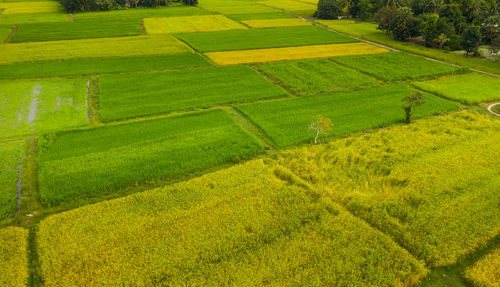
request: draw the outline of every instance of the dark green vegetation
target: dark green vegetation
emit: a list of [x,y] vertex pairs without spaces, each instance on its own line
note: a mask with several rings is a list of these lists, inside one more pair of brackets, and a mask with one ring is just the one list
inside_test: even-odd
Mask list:
[[496,105],[492,107],[492,111],[498,114],[500,114],[500,104],[498,105]]
[[41,201],[47,206],[53,206],[65,203],[85,203],[94,198],[102,197],[120,188],[149,180],[172,178],[198,171],[215,165],[239,160],[255,154],[262,148],[255,138],[246,132],[224,111],[212,111],[116,125],[112,125],[86,130],[81,130],[51,134],[40,140],[40,164],[39,185]]
[[125,74],[104,76],[99,79],[101,113],[103,120],[107,121],[174,111],[208,107],[214,105],[248,101],[275,97],[286,96],[287,92],[276,86],[252,69],[246,66],[230,66],[228,67],[214,67],[199,69],[189,69],[176,71]]
[[[286,99],[274,101],[241,105],[236,107],[262,128],[274,141],[277,145],[282,147],[305,142],[312,139],[315,133],[308,128],[314,120],[317,114],[331,119],[335,126],[328,135],[342,135],[371,128],[376,128],[403,121],[404,114],[400,107],[401,101],[405,94],[415,91],[404,85],[394,85],[354,91]],[[426,102],[424,106],[415,110],[415,117],[448,111],[458,108],[458,104],[431,95],[426,93],[425,98]]]
[[354,68],[378,78],[389,81],[412,79],[416,79],[424,77],[433,77],[441,75],[463,72],[467,70],[463,68],[450,65],[426,59],[422,57],[416,56],[401,52],[393,52],[391,53],[385,53],[369,55],[349,56],[336,57],[331,59],[337,62]]
[[114,58],[86,59],[82,59],[59,61],[47,61],[0,65],[0,79],[30,78],[79,75],[85,75],[106,73],[135,71],[158,70],[177,68],[204,66],[209,65],[208,61],[203,57],[197,54],[178,54],[176,55],[150,56],[140,57]]
[[343,43],[356,42],[357,40],[351,38],[316,26],[306,26],[304,27],[297,27],[275,28],[261,29],[239,30],[221,31],[197,33],[185,33],[176,35],[199,51],[206,52],[236,50],[267,48],[323,44]]
[[16,210],[17,206],[16,202],[18,197],[16,185],[19,179],[19,165],[22,160],[25,146],[23,140],[16,141],[0,142],[0,220],[13,216]]
[[327,91],[333,91],[351,89],[365,86],[374,85],[378,83],[375,79],[348,68],[343,67],[328,60],[304,60],[300,61],[278,62],[261,64],[258,67],[266,73],[277,79],[287,86],[300,93]]

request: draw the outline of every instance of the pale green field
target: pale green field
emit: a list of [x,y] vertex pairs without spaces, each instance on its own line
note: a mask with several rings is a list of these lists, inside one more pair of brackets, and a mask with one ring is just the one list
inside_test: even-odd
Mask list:
[[245,29],[247,28],[243,25],[222,15],[203,15],[199,16],[166,17],[158,18],[147,18],[143,19],[145,28],[148,34],[167,34],[176,33],[193,32],[214,31],[240,29]]

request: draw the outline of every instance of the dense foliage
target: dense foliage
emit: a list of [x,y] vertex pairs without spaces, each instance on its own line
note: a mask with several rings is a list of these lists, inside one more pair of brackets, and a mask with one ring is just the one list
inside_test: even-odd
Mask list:
[[[59,1],[66,11],[72,13],[76,12],[91,11],[101,11],[117,9],[122,9],[128,7],[134,8],[135,7],[148,7],[165,6],[168,4],[168,0],[136,0],[132,1],[128,0],[59,0]],[[196,1],[194,0],[188,0],[191,1]]]
[[7,227],[5,228],[0,228],[0,286],[22,287],[26,286],[29,274],[28,269],[28,254],[27,250],[28,246],[28,231],[22,228],[14,227]]

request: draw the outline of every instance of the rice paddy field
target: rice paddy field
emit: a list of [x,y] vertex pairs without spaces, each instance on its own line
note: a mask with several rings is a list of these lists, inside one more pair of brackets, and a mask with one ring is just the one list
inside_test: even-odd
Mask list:
[[[486,109],[500,99],[500,80],[496,64],[418,47],[412,43],[392,42],[370,23],[360,23],[350,19],[318,20],[313,17],[318,0],[200,0],[195,7],[172,1],[165,7],[112,9],[108,11],[66,13],[58,1],[0,0],[0,286],[330,286],[465,287],[500,286],[500,164],[500,118]],[[425,103],[413,106],[409,124],[406,120],[404,98],[421,94]]]

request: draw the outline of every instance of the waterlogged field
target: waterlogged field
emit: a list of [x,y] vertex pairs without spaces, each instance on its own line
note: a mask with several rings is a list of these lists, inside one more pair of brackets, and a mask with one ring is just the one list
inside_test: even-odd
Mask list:
[[459,101],[466,104],[472,104],[491,101],[500,100],[500,78],[483,74],[475,73],[468,73],[468,74],[449,76],[427,81],[412,83],[417,87],[435,93],[443,97]]
[[473,265],[467,268],[465,272],[465,277],[476,286],[493,287],[497,287],[500,283],[500,245],[493,250],[478,261]]
[[16,141],[0,142],[0,221],[6,218],[14,215],[17,207],[17,183],[19,179],[19,165],[22,160],[25,146],[22,140]]
[[299,93],[305,93],[325,91],[336,91],[350,89],[354,89],[365,86],[374,85],[380,82],[373,78],[365,75],[354,70],[346,68],[326,59],[320,60],[309,60],[282,62],[277,62],[262,64],[258,66],[259,69],[280,81],[284,85]]
[[[353,91],[300,97],[266,102],[240,105],[236,107],[266,132],[279,147],[307,142],[314,138],[315,132],[309,129],[309,125],[320,115],[331,119],[335,126],[328,134],[328,136],[336,136],[372,128],[381,127],[400,122],[404,120],[404,113],[400,107],[402,98],[407,94],[416,91],[405,85],[395,85],[389,86],[372,88]],[[426,102],[423,106],[415,110],[415,117],[444,112],[458,108],[458,104],[427,94],[425,96]]]
[[5,64],[21,62],[74,59],[109,57],[123,57],[185,53],[192,52],[190,48],[172,36],[170,35],[145,35],[141,36],[119,37],[90,39],[70,40],[43,42],[14,43],[1,46],[3,55],[0,59],[0,64]]
[[229,67],[214,67],[199,69],[190,69],[175,71],[109,75],[99,78],[101,115],[104,121],[108,121],[188,109],[204,108],[216,105],[277,97],[288,96],[287,92],[273,84],[254,70],[246,66],[233,66]]
[[287,27],[263,29],[236,30],[226,31],[219,31],[199,33],[185,33],[176,35],[200,52],[228,51],[235,50],[253,49],[281,47],[324,44],[357,42],[357,40],[348,37],[316,26],[307,26],[305,27]]
[[424,266],[386,236],[352,215],[336,204],[297,184],[280,179],[279,175],[290,176],[284,169],[257,160],[174,185],[84,207],[49,217],[41,222],[37,239],[42,274],[46,285],[90,285],[97,281],[101,284],[150,286],[169,285],[249,286],[254,285],[315,285],[344,286],[352,284],[359,286],[400,286],[417,282],[427,272]]
[[0,286],[6,286],[21,287],[26,285],[28,278],[28,245],[27,241],[28,237],[28,232],[26,229],[15,227],[8,227],[4,228],[0,228],[0,271]]
[[349,43],[345,44],[337,44],[319,45],[292,47],[248,50],[216,52],[205,53],[205,55],[217,64],[222,65],[227,65],[251,63],[257,63],[290,60],[321,58],[350,55],[358,55],[380,53],[385,53],[389,50],[380,47],[365,43]]
[[10,79],[31,78],[78,75],[86,75],[107,73],[156,70],[160,70],[191,67],[198,67],[210,65],[208,61],[203,57],[197,54],[176,54],[174,55],[146,56],[135,57],[115,58],[81,59],[56,61],[46,61],[10,64],[0,65],[0,79]]
[[144,26],[148,34],[165,34],[174,33],[195,32],[216,31],[240,29],[247,29],[245,26],[235,21],[230,19],[223,15],[204,15],[200,16],[191,16],[173,17],[151,18],[144,18]]
[[312,182],[319,191],[340,202],[355,214],[394,238],[402,246],[431,266],[444,266],[454,264],[459,257],[469,253],[500,233],[500,183],[498,159],[500,155],[500,122],[474,112],[463,111],[448,115],[420,121],[410,125],[397,127],[374,133],[333,141],[326,145],[292,150],[283,154],[281,161],[299,176]]
[[0,82],[0,97],[2,104],[0,107],[0,138],[31,134],[51,130],[85,125],[87,123],[86,108],[87,79],[55,79],[53,80],[13,81],[4,81]]
[[381,54],[354,56],[338,57],[333,59],[334,61],[354,68],[373,76],[387,81],[391,81],[412,79],[416,79],[424,77],[431,77],[467,71],[467,69],[446,64],[401,52],[392,52]]
[[45,13],[58,12],[63,10],[62,6],[56,1],[35,1],[33,2],[0,2],[0,8],[2,14],[22,14],[41,13]]
[[243,23],[253,28],[264,28],[281,27],[304,26],[308,26],[312,25],[311,23],[301,19],[295,18],[282,18],[284,19],[278,18],[280,19],[259,19],[242,21],[242,24]]
[[178,177],[223,163],[238,161],[258,153],[262,148],[255,138],[246,132],[224,111],[216,110],[208,112],[189,114],[152,120],[100,127],[92,129],[58,133],[46,136],[39,141],[40,156],[39,165],[39,187],[41,200],[44,205],[51,206],[74,203],[83,203],[108,195],[121,188],[145,181]]

